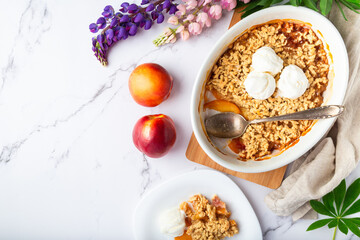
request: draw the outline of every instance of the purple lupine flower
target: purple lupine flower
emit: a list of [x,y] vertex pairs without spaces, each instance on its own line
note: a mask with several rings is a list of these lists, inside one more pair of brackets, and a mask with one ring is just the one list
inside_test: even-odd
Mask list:
[[145,25],[145,19],[143,19],[139,24],[138,26],[141,28],[143,28]]
[[110,39],[111,41],[114,36],[114,32],[113,29],[109,28],[111,29],[106,30],[105,33],[107,41],[109,42]]
[[177,10],[177,9],[176,5],[171,5],[169,12],[170,15],[175,14]]
[[104,38],[103,34],[99,34],[97,37],[97,41],[100,43],[103,43],[105,39]]
[[159,15],[158,12],[154,11],[152,13],[151,11],[151,16],[153,20],[156,20],[157,19]]
[[89,24],[89,30],[94,33],[98,32],[101,29],[106,29],[99,33],[96,37],[92,38],[92,49],[96,57],[103,65],[107,64],[106,56],[110,47],[116,42],[120,40],[124,40],[128,38],[128,36],[135,36],[139,28],[143,28],[147,30],[151,28],[154,22],[161,23],[164,21],[164,11],[173,14],[177,11],[177,4],[172,3],[173,0],[156,0],[158,5],[155,8],[155,4],[151,2],[153,0],[142,0],[141,3],[142,6],[134,4],[130,4],[127,2],[122,3],[119,11],[115,13],[114,8],[109,5],[105,7],[101,17],[94,23]]
[[100,34],[97,36],[97,40],[99,45],[101,49],[105,49],[103,42],[104,42],[104,38],[103,34]]
[[130,19],[128,15],[125,15],[121,17],[120,22],[121,23],[125,23],[130,21]]
[[136,13],[139,9],[137,5],[135,4],[131,4],[128,8],[128,12],[131,13]]
[[110,5],[109,5],[104,8],[104,12],[101,14],[106,18],[111,18],[114,14],[114,10],[112,6]]
[[160,12],[163,10],[163,5],[161,4],[159,4],[156,8],[157,11]]
[[93,23],[92,22],[89,26],[90,31],[93,33],[99,32],[97,31],[99,30],[97,24]]
[[128,10],[128,8],[130,4],[128,2],[124,2],[121,4],[121,8],[120,11],[124,13],[126,13]]
[[163,4],[163,8],[166,9],[170,8],[171,4],[170,0],[165,0]]
[[138,13],[133,20],[135,23],[139,23],[144,20],[144,16],[140,13]]
[[117,19],[116,17],[112,19],[110,24],[110,28],[112,28],[116,26],[119,22],[118,17]]
[[100,19],[99,17],[96,23],[97,25],[98,23],[98,28],[101,29],[105,28],[106,24],[106,21],[104,17],[100,17]]
[[124,28],[126,27],[121,27],[117,36],[118,39],[126,39],[128,35],[128,33],[126,29]]
[[157,23],[159,24],[163,22],[164,20],[164,15],[161,13],[159,13],[159,15],[157,19]]
[[150,12],[154,10],[155,8],[154,3],[153,5],[152,3],[148,5],[145,10],[146,12]]
[[145,21],[145,25],[144,28],[145,30],[149,30],[150,29],[152,25],[152,21],[148,19],[148,20]]
[[136,35],[137,31],[137,27],[138,29],[137,25],[133,24],[132,25],[129,30],[129,35],[132,36]]

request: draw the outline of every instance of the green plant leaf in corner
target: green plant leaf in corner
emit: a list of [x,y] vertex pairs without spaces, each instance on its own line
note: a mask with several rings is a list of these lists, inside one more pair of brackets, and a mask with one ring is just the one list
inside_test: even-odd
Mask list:
[[338,0],[335,0],[336,3],[338,7],[339,8],[342,15],[346,22],[347,21],[348,21],[344,12],[342,8],[340,2],[339,4]]
[[299,0],[291,0],[289,1],[291,5],[295,6],[299,6],[300,4]]
[[329,218],[327,219],[323,219],[316,221],[309,226],[306,231],[310,231],[324,226],[333,220]]
[[239,0],[237,0],[237,4],[235,8],[237,8],[242,7],[246,5],[245,3]]
[[332,216],[330,217],[335,217],[335,215],[328,210],[322,203],[316,200],[310,200],[310,204],[313,209],[317,212],[323,215]]
[[[343,217],[356,213],[360,213],[360,199],[356,200],[360,194],[360,178],[358,178],[346,190],[346,184],[345,179],[331,192],[327,194],[322,198],[322,202],[314,200],[311,200],[310,203],[311,207],[318,213],[332,217],[332,218],[323,219],[315,222],[308,227],[307,231],[313,230],[322,227],[326,225],[330,228],[335,228],[334,230],[333,239],[335,239],[338,227],[340,231],[346,235],[348,234],[349,230],[359,237],[360,237],[360,217],[348,218]],[[339,0],[335,0],[335,2],[339,3]]]
[[241,12],[246,12],[250,10],[252,10],[252,9],[257,7],[259,2],[261,1],[259,0],[255,0],[257,1],[252,1],[244,6],[246,7],[242,9]]
[[274,5],[279,3],[283,1],[284,0],[272,0],[271,5]]
[[340,184],[333,190],[334,194],[335,201],[337,212],[340,213],[340,208],[342,203],[345,196],[346,190],[346,185],[345,180],[346,179],[342,180]]
[[330,11],[332,7],[333,0],[320,0],[320,10],[322,14],[322,15],[327,16]]
[[256,6],[258,7],[253,8],[250,10],[246,10],[242,16],[240,17],[244,18],[255,12],[260,10],[263,9],[262,6]]
[[347,226],[353,233],[359,237],[360,237],[360,230],[358,226],[350,220],[348,219],[343,219],[343,220]]
[[345,234],[346,236],[348,232],[348,228],[346,224],[345,226],[345,223],[340,219],[338,222],[338,226],[339,230]]
[[335,218],[328,224],[328,228],[331,228],[329,229],[336,227],[338,224],[338,222],[336,218]]
[[360,199],[356,201],[349,209],[345,211],[346,212],[341,215],[343,216],[347,216],[355,213],[360,212]]
[[345,197],[343,202],[343,206],[342,206],[340,214],[344,213],[347,208],[357,199],[360,194],[360,178],[356,180],[348,187],[348,188],[346,192]]
[[324,196],[323,196],[322,200],[326,208],[330,211],[335,215],[336,215],[336,211],[334,207],[334,194],[332,191],[330,192]]
[[352,4],[350,4],[345,0],[339,0],[342,4],[351,10],[358,14],[360,13],[360,12],[355,9]]
[[360,218],[358,217],[354,218],[342,218],[348,220],[352,222],[358,226],[360,226]]
[[315,0],[305,0],[303,1],[305,6],[316,11],[319,11],[316,5],[316,4]]
[[349,4],[355,9],[359,10],[360,8],[360,1],[358,0],[347,0],[348,5]]

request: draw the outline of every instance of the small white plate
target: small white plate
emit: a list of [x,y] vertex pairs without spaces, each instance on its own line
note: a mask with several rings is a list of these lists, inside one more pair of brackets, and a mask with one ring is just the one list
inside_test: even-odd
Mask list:
[[239,227],[239,233],[228,239],[258,240],[262,240],[262,232],[257,218],[249,202],[238,186],[229,178],[218,172],[210,170],[199,170],[181,175],[170,180],[162,184],[145,195],[139,203],[135,211],[133,221],[133,231],[136,240],[166,240],[175,239],[164,236],[160,231],[158,221],[160,214],[167,209],[179,206],[180,203],[189,199],[192,195],[200,193],[210,199],[216,193],[221,200],[225,202],[229,211],[231,211],[231,219],[235,220]]

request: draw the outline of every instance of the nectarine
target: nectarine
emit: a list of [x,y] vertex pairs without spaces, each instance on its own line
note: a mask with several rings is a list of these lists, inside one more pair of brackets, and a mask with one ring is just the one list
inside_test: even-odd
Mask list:
[[175,126],[173,120],[169,117],[165,115],[161,114],[155,115],[149,115],[145,116],[138,120],[134,127],[132,137],[133,135],[133,141],[138,150],[139,150],[148,156],[154,158],[158,158],[163,156],[168,153],[168,152],[174,144],[176,139],[176,133]]
[[169,97],[173,84],[173,79],[166,69],[161,66],[157,64],[151,63],[146,63],[141,65],[140,65],[134,69],[129,78],[129,89],[132,96],[135,101],[139,104],[143,106],[149,107],[153,107],[158,105]]
[[232,112],[238,114],[242,113],[241,112],[238,106],[235,104],[231,102],[224,100],[215,100],[204,104],[204,108],[207,109],[207,108],[215,110],[221,112]]

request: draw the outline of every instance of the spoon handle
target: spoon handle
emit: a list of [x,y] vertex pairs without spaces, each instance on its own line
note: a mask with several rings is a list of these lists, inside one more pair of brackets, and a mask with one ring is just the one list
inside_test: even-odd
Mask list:
[[289,120],[306,120],[323,119],[335,117],[340,115],[344,110],[344,106],[334,105],[329,105],[327,106],[323,106],[315,108],[289,114],[277,116],[266,118],[260,119],[256,119],[249,122],[249,124],[261,123],[266,122],[276,121]]

